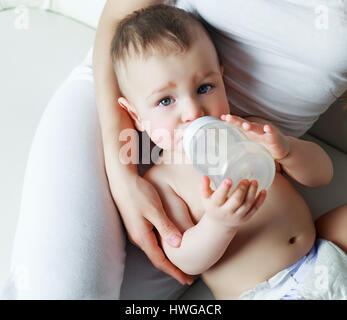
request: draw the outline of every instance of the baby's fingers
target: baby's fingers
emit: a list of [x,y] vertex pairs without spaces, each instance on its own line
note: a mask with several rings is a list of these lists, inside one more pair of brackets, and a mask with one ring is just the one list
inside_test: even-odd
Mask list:
[[224,207],[229,211],[233,213],[243,204],[247,195],[249,185],[249,181],[247,179],[243,179],[245,180],[242,180],[226,202],[225,201]]
[[222,181],[222,182],[215,191],[211,197],[211,199],[216,206],[220,206],[223,205],[227,198],[228,193],[232,184],[232,182],[230,178],[226,178],[226,179]]
[[228,115],[223,115],[222,114],[221,119],[227,122],[234,123],[232,124],[236,125],[236,126],[241,128],[242,124],[248,121],[240,117],[234,115],[226,114]]
[[258,124],[259,123],[254,123],[246,121],[244,122],[243,122],[241,126],[242,128],[245,132],[250,132],[254,133],[258,135],[263,135],[265,133],[262,125]]
[[236,210],[234,214],[241,216],[241,217],[247,214],[247,213],[251,208],[255,201],[257,191],[258,187],[258,182],[255,180],[253,180],[250,184],[246,196],[242,205]]
[[247,120],[237,116],[228,114],[229,115],[223,115],[222,114],[221,119],[234,124],[235,125],[239,128],[247,132],[252,132],[258,134],[264,134],[264,131],[262,126],[257,123],[253,123]]
[[213,193],[213,192],[210,187],[210,180],[207,176],[203,175],[202,178],[202,185],[201,189],[203,198],[209,198]]
[[245,222],[249,220],[258,210],[264,202],[266,197],[266,191],[264,190],[262,190],[259,194],[256,200],[250,209],[248,210],[243,218],[243,222]]
[[273,127],[267,124],[265,125],[264,125],[263,129],[265,133],[272,134],[274,133],[274,131]]

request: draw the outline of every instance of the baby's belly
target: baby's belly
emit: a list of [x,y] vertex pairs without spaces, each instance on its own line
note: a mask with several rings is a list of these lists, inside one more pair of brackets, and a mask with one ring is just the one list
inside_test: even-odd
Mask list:
[[273,186],[269,189],[266,200],[256,215],[249,221],[241,227],[222,258],[211,268],[201,276],[217,299],[237,299],[241,293],[252,288],[259,283],[268,279],[283,269],[293,264],[310,250],[315,239],[315,229],[311,214],[304,200],[286,179],[281,174],[277,174]]

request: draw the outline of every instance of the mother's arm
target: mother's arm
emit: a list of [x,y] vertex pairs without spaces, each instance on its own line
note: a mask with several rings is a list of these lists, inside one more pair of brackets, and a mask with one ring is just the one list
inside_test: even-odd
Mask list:
[[[119,135],[123,129],[134,128],[131,120],[125,111],[119,107],[117,101],[120,95],[119,89],[110,54],[111,42],[119,21],[131,12],[150,5],[162,3],[164,1],[136,0],[108,0],[103,10],[97,30],[94,46],[93,62],[96,99],[104,149],[105,165],[111,191],[131,240],[142,249],[157,268],[162,270],[184,284],[191,279],[167,260],[163,252],[158,245],[155,235],[152,230],[154,225],[162,237],[172,246],[180,246],[182,235],[176,227],[167,217],[164,211],[159,197],[155,189],[150,183],[139,176],[136,164],[123,165],[119,158],[120,150],[123,144],[128,142],[119,141]],[[169,241],[177,234],[176,241]],[[131,149],[136,151],[136,142],[133,138],[135,146]]]

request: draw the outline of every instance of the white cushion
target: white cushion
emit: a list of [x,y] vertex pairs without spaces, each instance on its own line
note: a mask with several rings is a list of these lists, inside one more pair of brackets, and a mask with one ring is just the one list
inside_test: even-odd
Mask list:
[[30,8],[38,8],[62,14],[77,20],[86,24],[91,27],[96,28],[106,0],[40,0],[25,0],[27,1],[19,0],[0,0],[0,10],[16,7],[23,6]]
[[50,9],[53,11],[61,13],[70,17],[74,18],[91,26],[96,28],[101,14],[106,1],[106,0],[56,0],[52,2]]
[[88,27],[63,16],[44,11],[28,8],[28,29],[15,29],[14,24],[14,10],[8,10],[0,12],[0,26],[1,48],[8,48],[0,51],[0,87],[1,93],[0,116],[0,144],[1,148],[0,167],[0,262],[0,288],[8,272],[10,264],[10,258],[19,210],[23,180],[28,154],[35,131],[45,107],[62,82],[66,79],[74,67],[81,63],[94,41],[95,31]]

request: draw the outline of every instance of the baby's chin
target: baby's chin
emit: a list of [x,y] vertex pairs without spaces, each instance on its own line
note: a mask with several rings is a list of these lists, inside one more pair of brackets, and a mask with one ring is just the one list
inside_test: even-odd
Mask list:
[[176,147],[171,147],[156,145],[159,147],[167,154],[170,153],[184,153],[184,150],[182,144],[178,145],[174,146]]
[[160,155],[158,163],[164,163],[168,165],[184,165],[191,164],[190,160],[188,158],[182,148],[182,152],[177,148],[174,149],[164,150],[163,151]]
[[183,150],[183,136],[177,137],[172,137],[171,139],[163,138],[163,136],[157,137],[153,137],[152,135],[151,139],[158,147],[169,152],[178,151],[182,152]]
[[162,149],[163,149],[163,154],[165,153],[168,157],[171,153],[171,155],[175,155],[180,157],[185,158],[185,154],[183,146],[183,138],[179,138],[178,140],[171,143],[170,142],[164,143],[166,142],[160,142],[156,144],[156,145]]

